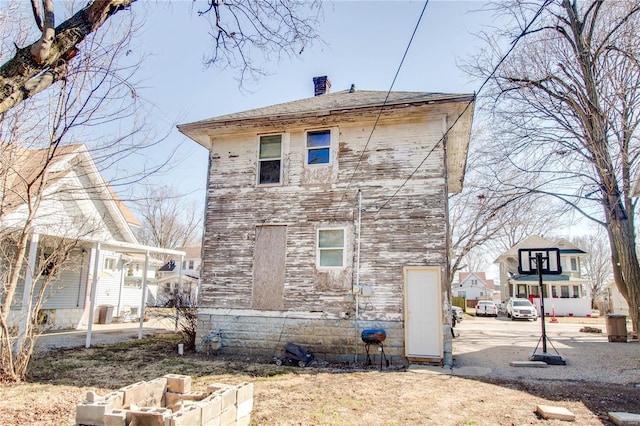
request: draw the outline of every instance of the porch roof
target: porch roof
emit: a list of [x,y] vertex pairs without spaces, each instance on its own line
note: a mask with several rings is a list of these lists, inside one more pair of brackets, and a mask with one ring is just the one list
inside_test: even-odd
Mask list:
[[[559,274],[560,275],[542,274],[542,282],[560,282],[564,281],[579,282],[585,281],[581,279],[576,279],[571,277],[567,275]],[[520,275],[513,278],[512,279],[517,282],[523,282],[539,283],[538,275]]]

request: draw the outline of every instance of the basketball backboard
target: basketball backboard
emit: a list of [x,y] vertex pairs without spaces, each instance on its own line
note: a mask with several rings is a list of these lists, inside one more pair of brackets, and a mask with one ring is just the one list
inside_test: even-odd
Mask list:
[[[518,273],[524,275],[540,274],[558,275],[562,273],[562,270],[560,262],[560,252],[558,248],[523,248],[518,250]],[[538,261],[538,255],[540,255],[541,265],[537,265]]]

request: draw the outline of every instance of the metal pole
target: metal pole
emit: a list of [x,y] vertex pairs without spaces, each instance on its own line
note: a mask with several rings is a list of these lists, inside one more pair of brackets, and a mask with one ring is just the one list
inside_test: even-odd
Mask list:
[[[362,207],[362,193],[361,189],[358,189],[358,211],[357,234],[356,273],[356,285],[360,293],[360,262],[361,240],[361,229]],[[355,328],[355,345],[354,362],[357,363],[358,357],[358,328],[359,302],[359,293],[355,294],[355,304],[356,302],[354,324]]]
[[142,339],[143,335],[143,326],[145,311],[146,304],[147,284],[147,278],[149,259],[149,251],[147,250],[145,254],[145,261],[142,280],[142,292],[140,308],[139,328],[138,333],[138,339]]
[[541,319],[542,335],[543,353],[546,354],[547,352],[547,343],[545,323],[544,296],[545,298],[542,276],[542,253],[536,253],[536,259],[538,274],[541,297],[540,305],[541,307]]

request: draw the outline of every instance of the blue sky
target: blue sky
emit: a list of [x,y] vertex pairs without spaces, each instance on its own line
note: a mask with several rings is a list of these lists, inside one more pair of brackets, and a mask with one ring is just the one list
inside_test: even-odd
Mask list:
[[[312,77],[327,75],[332,83],[332,91],[346,90],[354,83],[358,89],[385,91],[389,89],[425,2],[403,1],[341,1],[323,3],[324,18],[318,30],[325,42],[306,49],[301,56],[268,65],[271,74],[241,91],[235,79],[237,72],[232,70],[205,69],[202,63],[208,44],[208,24],[193,11],[191,1],[174,1],[152,6],[150,2],[135,12],[146,16],[138,41],[140,48],[151,55],[145,62],[139,78],[143,79],[145,88],[139,93],[155,106],[154,121],[160,126],[173,127],[170,137],[163,143],[164,147],[148,154],[162,156],[178,144],[180,161],[169,173],[153,178],[159,184],[171,185],[199,200],[203,201],[206,182],[207,151],[179,133],[172,124],[191,122],[216,116],[313,96]],[[428,6],[393,89],[411,91],[467,93],[475,92],[480,84],[469,79],[458,67],[458,63],[482,45],[475,35],[486,22],[486,14],[475,13],[484,3],[477,1],[431,0]]]

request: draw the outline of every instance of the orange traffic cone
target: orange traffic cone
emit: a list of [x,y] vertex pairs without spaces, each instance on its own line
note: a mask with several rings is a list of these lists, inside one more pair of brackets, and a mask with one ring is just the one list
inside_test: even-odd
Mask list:
[[553,323],[557,323],[558,321],[555,315],[555,309],[556,308],[552,307],[552,317],[551,322]]

